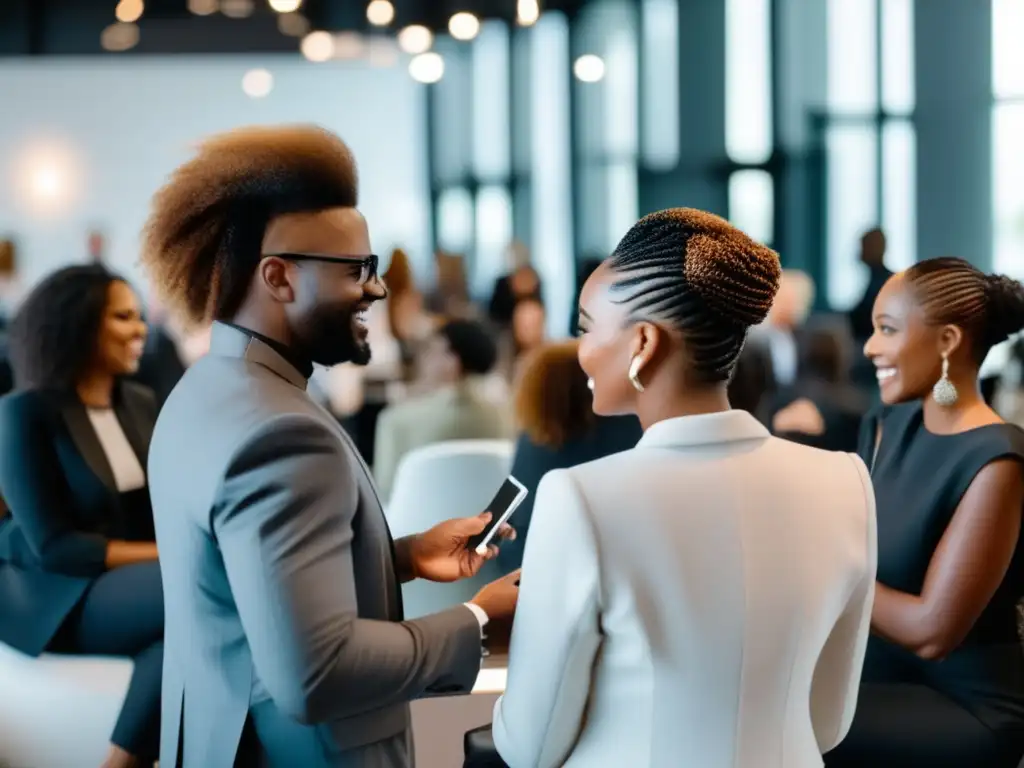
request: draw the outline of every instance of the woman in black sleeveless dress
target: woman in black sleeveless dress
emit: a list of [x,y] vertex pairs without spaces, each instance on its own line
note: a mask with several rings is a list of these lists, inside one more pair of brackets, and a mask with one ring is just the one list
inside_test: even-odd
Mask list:
[[936,259],[923,262],[891,278],[875,301],[875,332],[864,351],[876,366],[884,407],[867,419],[859,451],[871,469],[877,504],[878,570],[872,629],[857,710],[848,738],[825,758],[827,767],[908,768],[1016,768],[1024,751],[1024,657],[1017,629],[1017,605],[1024,592],[1024,546],[1020,537],[1024,495],[1024,431],[1005,423],[982,401],[977,380],[980,364],[991,347],[1024,327],[1024,286],[1007,278],[986,275],[960,259]]

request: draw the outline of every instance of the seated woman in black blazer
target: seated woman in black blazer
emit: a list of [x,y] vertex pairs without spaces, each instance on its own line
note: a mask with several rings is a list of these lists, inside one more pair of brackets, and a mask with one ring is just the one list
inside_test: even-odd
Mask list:
[[9,348],[17,389],[0,400],[0,490],[10,510],[0,521],[0,641],[32,656],[44,652],[132,656],[135,668],[104,768],[150,764],[157,759],[163,648],[163,595],[144,466],[157,410],[151,391],[121,378],[136,371],[147,334],[137,298],[127,284],[98,265],[68,267],[51,275],[32,291],[13,321]]
[[525,543],[532,515],[535,492],[542,477],[551,470],[571,467],[635,447],[643,432],[636,416],[608,417],[595,416],[592,409],[592,397],[586,376],[578,362],[575,340],[543,346],[526,359],[515,395],[516,418],[522,433],[518,439],[511,472],[530,492],[511,518],[511,522],[517,533],[516,539],[502,544],[497,560],[504,572],[511,572],[521,567]]

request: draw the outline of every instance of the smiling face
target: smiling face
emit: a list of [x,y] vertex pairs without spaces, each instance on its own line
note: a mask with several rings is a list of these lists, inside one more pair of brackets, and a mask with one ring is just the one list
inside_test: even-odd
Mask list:
[[143,320],[139,302],[135,294],[127,284],[119,280],[114,280],[109,285],[107,291],[107,302],[98,332],[96,352],[96,366],[116,376],[133,374],[138,370],[144,347],[148,328]]
[[625,305],[612,300],[610,290],[617,276],[603,263],[587,280],[581,292],[579,311],[579,335],[578,357],[580,365],[589,378],[593,396],[593,411],[600,415],[617,415],[635,412],[636,393],[627,376],[636,345],[636,328],[628,323],[628,311]]
[[929,324],[922,310],[915,301],[902,272],[887,281],[876,299],[873,315],[874,332],[864,347],[865,355],[875,364],[882,402],[889,405],[925,398],[941,376],[942,352],[952,353],[958,345],[959,333],[954,327]]
[[316,363],[327,366],[348,362],[364,365],[370,360],[367,317],[370,306],[387,295],[383,284],[367,268],[352,260],[371,255],[368,229],[364,218],[355,208],[337,208],[310,214],[294,214],[283,216],[271,223],[264,240],[264,252],[276,254],[316,254],[316,259],[291,261],[272,257],[266,259],[270,271],[264,276],[283,300],[293,343]]

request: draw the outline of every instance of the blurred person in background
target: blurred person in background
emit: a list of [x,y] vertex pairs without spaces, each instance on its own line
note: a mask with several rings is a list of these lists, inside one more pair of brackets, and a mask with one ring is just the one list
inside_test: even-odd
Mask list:
[[[872,315],[875,301],[882,288],[893,273],[885,264],[885,258],[887,246],[886,236],[881,228],[874,228],[864,233],[860,241],[859,260],[867,270],[868,274],[863,294],[857,303],[848,313],[848,319],[855,346],[861,350],[874,331]],[[872,396],[877,397],[877,391],[874,368],[866,356],[858,355],[854,361],[851,373],[853,384]]]
[[113,734],[105,768],[151,765],[158,755],[164,606],[145,465],[158,407],[151,391],[126,379],[137,372],[146,337],[139,301],[128,284],[99,265],[67,267],[47,277],[30,293],[12,323],[10,344],[17,391],[0,400],[0,489],[11,513],[0,521],[0,641],[34,657],[43,652],[131,657],[135,667]]
[[868,271],[868,279],[863,293],[859,301],[849,312],[849,322],[855,343],[861,346],[872,336],[874,329],[872,317],[875,301],[881,290],[893,273],[885,264],[885,257],[887,245],[885,233],[879,228],[873,228],[862,235],[860,243],[859,259]]
[[877,506],[879,561],[870,640],[856,715],[848,739],[825,759],[829,768],[928,766],[932,768],[1016,768],[1024,752],[1024,658],[1018,633],[1017,607],[1024,592],[1024,546],[1020,535],[1024,496],[1024,430],[1004,422],[980,397],[978,368],[992,347],[1024,328],[1024,286],[1009,278],[985,274],[961,258],[926,259],[889,279],[874,304],[874,333],[863,350],[875,368],[883,405],[866,418],[859,452],[871,468]]
[[544,305],[537,299],[527,299],[517,303],[512,315],[511,326],[500,334],[499,368],[506,382],[514,383],[517,379],[522,362],[535,350],[546,342],[546,311]]
[[507,689],[494,708],[493,741],[511,768],[551,768],[562,765],[701,768],[814,768],[845,734],[855,708],[874,583],[874,510],[866,467],[855,456],[821,451],[774,438],[752,415],[730,408],[726,385],[750,327],[766,319],[780,281],[779,257],[717,216],[689,209],[674,209],[647,215],[631,228],[610,257],[587,281],[580,302],[579,364],[592,380],[593,409],[603,416],[635,414],[645,432],[635,448],[544,476],[537,491],[511,643]]
[[435,322],[425,311],[423,296],[415,284],[415,278],[407,255],[404,250],[398,248],[393,250],[388,268],[382,276],[389,293],[384,302],[390,334],[398,342],[402,363],[405,368],[403,379],[410,378],[418,347],[428,338],[435,327]]
[[802,271],[787,269],[783,271],[778,294],[764,323],[751,330],[749,343],[753,347],[759,347],[767,354],[771,368],[770,386],[772,390],[793,384],[797,375],[800,341],[799,335],[812,308],[815,298],[815,286],[810,277]]
[[488,307],[488,315],[493,323],[500,329],[508,329],[512,322],[514,310],[519,302],[527,300],[543,301],[541,280],[537,272],[530,263],[530,253],[522,243],[512,242],[507,250],[508,272],[496,280]]
[[870,407],[870,401],[860,390],[852,386],[849,379],[849,342],[834,328],[807,329],[803,337],[799,354],[797,379],[792,385],[782,388],[771,397],[762,419],[776,435],[822,449],[850,452],[857,451],[861,421]]
[[1016,339],[1010,347],[1007,361],[1003,372],[1000,377],[995,397],[995,410],[1008,422],[1024,427],[1024,337]]
[[425,307],[431,313],[446,318],[467,318],[476,316],[478,312],[470,297],[464,259],[462,255],[438,251],[435,255],[435,271],[436,279],[434,288],[426,298]]
[[605,417],[594,414],[588,380],[577,359],[578,342],[570,341],[546,345],[534,351],[526,360],[515,392],[514,407],[517,426],[521,431],[517,441],[511,474],[524,484],[530,492],[515,513],[512,522],[517,532],[516,539],[502,545],[497,558],[505,573],[521,567],[526,538],[528,534],[538,487],[543,477],[551,470],[568,468],[635,447],[642,433],[639,422],[634,415]]
[[507,405],[494,402],[481,391],[485,378],[494,368],[497,357],[496,343],[491,333],[482,324],[468,320],[450,320],[433,334],[424,348],[420,363],[424,381],[432,391],[384,408],[378,420],[373,466],[375,477],[383,498],[389,498],[397,469],[405,455],[418,448],[441,441],[461,439],[497,439],[511,437],[512,430]]
[[152,390],[160,407],[183,374],[186,367],[178,348],[178,343],[173,332],[166,324],[166,315],[159,302],[150,300],[146,319],[148,330],[146,344],[135,380]]

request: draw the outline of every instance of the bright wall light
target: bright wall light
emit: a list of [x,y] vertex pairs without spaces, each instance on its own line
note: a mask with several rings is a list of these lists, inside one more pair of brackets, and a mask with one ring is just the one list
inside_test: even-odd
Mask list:
[[115,9],[115,16],[117,20],[123,23],[133,23],[139,20],[143,14],[144,10],[144,4],[143,0],[120,0]]
[[366,17],[369,23],[375,26],[383,27],[391,24],[395,16],[395,10],[393,4],[388,0],[371,0],[366,9]]
[[423,53],[429,50],[433,43],[433,33],[427,27],[420,25],[409,25],[399,32],[397,37],[399,45],[404,52],[414,55]]
[[573,66],[573,70],[575,75],[581,82],[592,83],[598,82],[604,78],[605,74],[605,64],[602,58],[593,54],[584,54],[577,58]]
[[187,7],[192,14],[202,16],[210,15],[217,12],[219,8],[219,4],[218,0],[188,0]]
[[66,209],[74,196],[76,185],[76,172],[74,152],[60,144],[47,141],[26,148],[18,152],[19,160],[14,170],[15,183],[20,189],[19,197],[26,203],[27,212],[35,214],[54,214]]
[[538,0],[518,0],[517,5],[517,23],[522,26],[529,26],[537,22],[540,16],[540,12]]
[[302,0],[268,0],[268,3],[271,9],[279,13],[291,13],[296,11],[302,6]]
[[322,62],[330,60],[333,57],[335,48],[333,36],[328,32],[324,31],[314,31],[305,36],[300,45],[301,51],[304,57],[313,62]]
[[419,82],[429,84],[439,82],[444,76],[444,61],[441,55],[435,52],[427,52],[414,56],[409,63],[409,72],[413,79]]
[[261,68],[257,68],[246,72],[242,79],[242,86],[243,92],[251,98],[257,99],[266,97],[273,89],[274,81],[272,73],[265,69]]
[[480,21],[474,14],[467,12],[459,12],[450,17],[448,26],[451,36],[458,40],[466,41],[471,40],[476,37],[480,30]]

